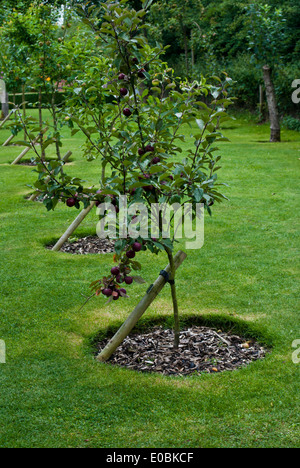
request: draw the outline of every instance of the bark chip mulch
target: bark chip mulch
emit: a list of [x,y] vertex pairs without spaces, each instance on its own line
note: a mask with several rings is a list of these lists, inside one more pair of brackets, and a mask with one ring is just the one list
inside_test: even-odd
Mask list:
[[21,161],[17,163],[17,165],[22,166],[35,167],[37,166],[37,162],[35,161]]
[[[247,365],[254,361],[265,357],[268,350],[255,341],[243,338],[237,335],[226,333],[219,330],[201,326],[194,326],[185,330],[181,331],[179,350],[173,350],[173,330],[160,327],[154,327],[151,332],[133,335],[126,338],[112,356],[108,362],[115,365],[143,372],[155,372],[167,375],[187,376],[192,374],[213,373],[236,369]],[[107,339],[97,344],[98,352],[110,341]]]
[[[78,255],[97,254],[103,254],[110,253],[114,252],[114,243],[116,242],[106,239],[101,239],[97,236],[88,236],[77,240],[73,242],[66,242],[61,249],[62,252]],[[51,250],[54,245],[50,245],[46,247]]]

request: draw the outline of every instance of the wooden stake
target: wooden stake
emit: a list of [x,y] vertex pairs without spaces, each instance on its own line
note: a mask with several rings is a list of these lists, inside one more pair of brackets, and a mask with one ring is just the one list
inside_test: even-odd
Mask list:
[[[12,165],[16,165],[32,148],[32,146],[36,144],[39,140],[40,138],[40,134],[33,140],[32,145],[31,145],[25,148],[22,152],[12,163]],[[43,135],[48,129],[48,127],[46,127],[46,128],[42,130]]]
[[62,158],[65,163],[67,163],[72,154],[72,151],[68,151],[63,157],[64,158]]
[[[159,276],[153,285],[148,289],[147,293],[133,311],[114,336],[96,358],[99,362],[103,362],[107,361],[118,347],[129,334],[139,320],[166,284],[166,280],[163,276]],[[184,252],[180,251],[174,256],[174,265],[176,271],[187,257],[187,256]],[[165,270],[169,273],[171,272],[171,267],[169,263]]]
[[9,144],[13,139],[15,136],[16,135],[12,135],[3,143],[2,147],[3,145],[4,147],[9,145]]
[[96,202],[92,202],[87,208],[81,211],[81,212],[59,240],[52,249],[52,251],[59,251],[63,245],[78,227],[93,208],[96,204]]
[[0,128],[2,128],[6,122],[10,119],[11,115],[15,112],[14,111],[13,109],[1,123],[0,121]]

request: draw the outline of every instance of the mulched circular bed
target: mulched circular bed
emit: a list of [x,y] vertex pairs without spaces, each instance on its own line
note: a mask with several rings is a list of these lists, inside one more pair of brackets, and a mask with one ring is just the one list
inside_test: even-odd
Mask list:
[[[135,334],[126,338],[110,359],[108,363],[135,370],[145,372],[155,372],[167,375],[187,376],[192,374],[213,373],[236,369],[247,365],[254,361],[264,358],[268,350],[253,340],[248,340],[237,335],[226,333],[219,330],[201,326],[194,326],[185,330],[181,331],[179,350],[173,350],[173,331],[160,326],[153,328],[150,333]],[[110,340],[107,339],[97,344],[98,354]]]
[[[40,161],[32,160],[22,160],[18,162],[17,165],[21,166],[36,167],[39,162]],[[54,159],[46,160],[46,163],[51,163],[49,162],[56,161]],[[68,164],[72,161],[70,160],[69,159],[67,163],[64,164]]]
[[17,165],[22,166],[27,166],[34,167],[38,164],[34,161],[19,161],[21,162],[17,163]]
[[[107,239],[101,239],[97,236],[88,236],[77,240],[73,242],[66,242],[61,249],[62,252],[78,255],[97,254],[105,254],[114,252],[114,246],[115,242]],[[52,249],[54,244],[47,246],[48,249]]]

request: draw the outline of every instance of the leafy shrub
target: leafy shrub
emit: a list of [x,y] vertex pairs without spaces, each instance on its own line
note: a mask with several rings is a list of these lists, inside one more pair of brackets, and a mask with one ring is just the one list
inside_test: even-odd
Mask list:
[[291,116],[285,116],[282,121],[282,123],[286,129],[300,132],[300,120],[295,118]]

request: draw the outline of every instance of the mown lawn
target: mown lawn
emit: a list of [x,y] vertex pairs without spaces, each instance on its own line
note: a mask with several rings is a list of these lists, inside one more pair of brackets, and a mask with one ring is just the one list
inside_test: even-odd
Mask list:
[[[299,194],[300,133],[283,132],[283,143],[268,144],[269,130],[266,125],[259,126],[244,117],[228,124],[225,133],[232,141],[222,144],[223,168],[219,177],[231,187],[225,189],[231,201],[214,207],[213,218],[205,217],[205,246],[199,251],[188,251],[188,258],[180,270],[178,289],[182,317],[201,316],[204,322],[219,328],[232,329],[257,337],[272,349],[266,358],[245,368],[229,372],[183,378],[138,373],[94,362],[91,343],[94,337],[107,326],[119,324],[128,314],[145,292],[145,286],[132,286],[130,300],[115,302],[111,308],[103,308],[103,299],[94,300],[78,313],[90,283],[111,268],[112,256],[75,256],[47,251],[44,244],[61,236],[78,212],[60,205],[55,212],[47,213],[43,205],[26,201],[23,197],[31,190],[25,185],[34,182],[35,175],[29,167],[8,165],[20,153],[20,147],[0,148],[0,217],[1,221],[0,320],[0,339],[6,340],[7,364],[0,364],[0,447],[86,447],[127,448],[266,447],[299,447],[299,365],[292,363],[293,341],[300,338],[299,321]],[[95,183],[100,177],[100,162],[87,163],[81,157],[79,135],[71,139],[66,132],[65,149],[73,150],[73,160],[68,172]],[[170,293],[167,287],[146,314],[148,320],[172,316]],[[157,259],[143,253],[143,275],[149,285],[167,263],[163,255]],[[79,234],[94,233],[97,219],[93,212],[79,230]],[[10,135],[6,130],[0,130],[0,144]]]

